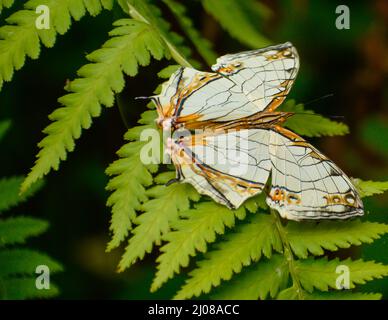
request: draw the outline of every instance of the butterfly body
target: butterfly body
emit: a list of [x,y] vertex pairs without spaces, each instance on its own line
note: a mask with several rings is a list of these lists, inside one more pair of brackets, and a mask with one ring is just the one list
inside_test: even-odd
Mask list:
[[278,211],[282,217],[293,220],[314,219],[341,219],[363,215],[363,205],[357,192],[350,180],[334,163],[302,138],[281,126],[293,113],[275,111],[290,90],[299,68],[299,61],[297,52],[290,42],[281,45],[219,57],[212,67],[213,72],[204,72],[189,68],[179,68],[163,86],[160,95],[151,97],[157,108],[158,116],[157,123],[165,132],[169,132],[170,136],[167,140],[167,150],[176,168],[177,176],[175,180],[192,184],[199,192],[232,209],[238,208],[247,199],[266,190],[266,186],[271,182],[267,195],[266,203]]

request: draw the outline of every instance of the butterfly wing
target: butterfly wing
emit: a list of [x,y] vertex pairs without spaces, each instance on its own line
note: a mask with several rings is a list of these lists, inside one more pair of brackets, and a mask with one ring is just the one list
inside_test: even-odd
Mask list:
[[157,105],[159,114],[162,118],[173,117],[176,124],[185,124],[187,129],[191,124],[193,128],[197,122],[199,127],[204,127],[205,123],[214,121],[223,122],[238,119],[251,115],[259,111],[257,107],[247,99],[243,92],[239,91],[237,85],[230,80],[216,73],[203,72],[190,68],[180,68],[173,74],[168,82],[164,84],[160,95],[152,97]]
[[271,188],[267,198],[268,205],[278,211],[282,217],[293,220],[312,219],[343,219],[364,214],[363,205],[358,193],[348,177],[331,161],[316,149],[300,137],[290,131],[278,126],[275,130],[271,130],[269,148],[271,163]]
[[260,111],[274,111],[283,101],[290,90],[293,84],[299,69],[299,58],[296,48],[289,42],[283,44],[264,48],[256,50],[243,52],[236,54],[231,54],[225,55],[217,59],[217,63],[212,66],[212,70],[226,77],[235,83],[240,91],[244,93],[248,100],[255,104]]
[[232,208],[237,208],[247,199],[262,191],[270,174],[270,159],[268,151],[269,131],[261,129],[244,130],[223,132],[210,131],[194,135],[175,142],[175,147],[172,153],[172,159],[177,169],[178,178],[183,182],[191,183],[199,193],[210,196],[217,202]]
[[303,139],[290,131],[280,127],[275,127],[271,129],[255,129],[231,130],[220,133],[216,131],[206,132],[187,137],[180,141],[175,142],[176,147],[172,154],[172,159],[177,169],[178,176],[182,182],[190,183],[202,194],[210,196],[217,202],[232,208],[237,208],[247,199],[263,191],[268,180],[271,175],[271,183],[267,198],[267,204],[278,211],[282,217],[291,220],[316,219],[342,219],[363,215],[363,205],[357,192],[350,180],[335,164]]
[[203,72],[190,68],[180,68],[171,76],[168,82],[163,85],[161,94],[152,98],[156,104],[161,118],[174,117],[175,123],[182,124],[191,129],[210,125],[215,122],[225,122],[248,117],[263,111],[273,111],[284,99],[291,87],[299,67],[298,57],[295,48],[289,43],[281,45],[230,55],[223,56],[217,59],[217,64],[212,67],[214,73],[208,72]]

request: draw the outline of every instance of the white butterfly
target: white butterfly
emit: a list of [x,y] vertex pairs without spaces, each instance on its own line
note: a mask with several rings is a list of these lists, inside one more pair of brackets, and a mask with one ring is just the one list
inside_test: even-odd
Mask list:
[[[190,68],[181,68],[172,75],[168,82],[164,84],[160,95],[151,97],[156,105],[159,116],[157,122],[162,129],[173,131],[173,138],[169,139],[167,147],[177,171],[177,181],[191,183],[199,192],[232,209],[238,208],[247,199],[263,191],[268,183],[267,204],[278,211],[282,217],[293,220],[310,219],[341,219],[363,215],[363,205],[357,192],[350,180],[335,164],[302,138],[280,125],[292,114],[285,112],[275,112],[276,108],[281,104],[290,90],[299,69],[299,61],[297,51],[290,42],[280,45],[220,57],[212,67],[213,73],[203,72]],[[216,155],[217,159],[209,159],[209,154]],[[198,128],[207,130],[198,132]]]

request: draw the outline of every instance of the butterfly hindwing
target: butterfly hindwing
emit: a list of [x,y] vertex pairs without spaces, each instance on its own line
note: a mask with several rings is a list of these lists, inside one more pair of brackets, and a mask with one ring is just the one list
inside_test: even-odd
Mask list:
[[267,182],[270,172],[270,159],[268,151],[269,131],[262,129],[253,129],[249,130],[230,130],[226,132],[204,132],[175,141],[175,149],[171,157],[178,169],[178,175],[182,182],[189,182],[201,193],[210,196],[216,201],[232,208],[237,208],[247,199],[261,192]]
[[363,205],[357,192],[350,180],[333,162],[304,140],[290,131],[280,127],[271,131],[269,147],[271,162],[271,188],[267,198],[268,205],[278,211],[282,217],[293,220],[312,219],[343,219],[363,215]]

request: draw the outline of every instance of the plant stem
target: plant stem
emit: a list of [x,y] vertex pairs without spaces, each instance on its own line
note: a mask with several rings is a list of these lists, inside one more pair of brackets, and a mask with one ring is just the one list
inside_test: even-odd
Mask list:
[[295,260],[291,248],[289,241],[288,242],[286,231],[276,210],[271,209],[271,214],[275,220],[275,224],[281,239],[283,245],[284,255],[288,264],[289,269],[293,284],[296,288],[297,295],[299,300],[304,300],[303,289],[300,282],[295,270]]
[[[192,69],[192,66],[186,59],[169,40],[160,32],[159,32],[161,37],[166,44],[167,46],[170,51],[171,55],[176,62],[180,65],[186,67],[191,67]],[[133,18],[137,20],[141,21],[150,25],[152,25],[146,18],[137,11],[135,7],[134,7],[129,3],[127,3],[129,8],[129,15]]]

